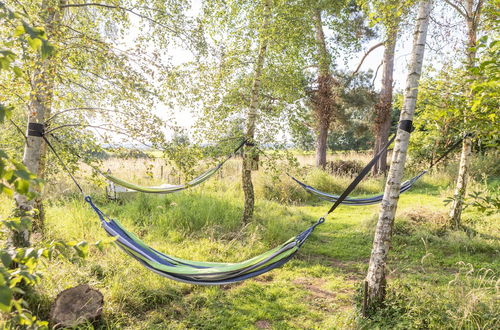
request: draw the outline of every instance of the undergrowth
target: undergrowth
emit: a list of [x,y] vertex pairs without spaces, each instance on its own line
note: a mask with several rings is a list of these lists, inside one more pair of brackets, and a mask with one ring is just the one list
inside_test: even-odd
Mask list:
[[[405,329],[442,328],[498,329],[500,312],[498,307],[500,255],[498,214],[484,215],[471,207],[464,212],[464,226],[470,230],[454,231],[447,225],[447,210],[442,201],[450,194],[451,177],[438,172],[424,176],[420,183],[400,197],[387,268],[389,272],[386,306],[366,319],[361,318],[355,306],[359,296],[357,292],[365,277],[379,206],[340,207],[313,234],[294,259],[281,268],[242,283],[219,287],[200,287],[170,281],[146,270],[113,245],[102,251],[91,247],[88,259],[56,260],[45,265],[45,276],[28,300],[35,314],[44,320],[48,317],[51,303],[59,291],[78,284],[87,283],[101,291],[105,297],[103,316],[99,323],[82,328],[177,329],[194,328],[217,329],[252,328]],[[324,214],[331,204],[312,199],[285,176],[276,181],[260,172],[255,175],[257,201],[254,221],[249,224],[241,224],[242,198],[240,181],[228,175],[186,192],[163,196],[136,194],[117,201],[108,201],[101,194],[94,197],[95,203],[111,217],[117,219],[155,249],[183,258],[195,260],[235,262],[250,258],[271,248],[298,234]],[[96,241],[106,237],[97,217],[81,198],[74,197],[52,198],[46,206],[47,220],[43,242],[55,239]],[[312,171],[300,179],[317,188],[339,194],[351,178],[332,176],[322,171]],[[369,178],[354,194],[359,195],[380,193],[384,178]],[[2,215],[10,209],[11,202],[3,199],[0,208]],[[472,182],[480,187],[482,182]]]

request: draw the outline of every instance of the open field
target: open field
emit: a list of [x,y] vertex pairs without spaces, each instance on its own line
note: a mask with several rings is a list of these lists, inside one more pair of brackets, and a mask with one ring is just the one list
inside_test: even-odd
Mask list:
[[[353,329],[466,328],[495,329],[500,325],[499,283],[500,259],[500,223],[498,213],[486,216],[470,208],[464,213],[464,222],[470,231],[450,231],[446,225],[446,210],[442,200],[451,195],[452,178],[445,171],[428,174],[400,199],[388,267],[390,271],[387,307],[369,320],[359,318],[360,289],[367,270],[378,206],[358,207],[342,206],[320,226],[294,259],[283,267],[246,282],[218,287],[201,287],[174,282],[149,272],[113,245],[102,251],[92,249],[87,260],[55,260],[46,265],[49,269],[29,303],[42,319],[48,315],[51,302],[62,289],[81,283],[87,283],[103,292],[105,299],[104,317],[98,327],[104,328],[155,329],[306,328]],[[255,221],[247,225],[241,225],[242,197],[239,173],[241,160],[237,159],[226,164],[222,174],[195,188],[182,193],[160,196],[137,194],[118,201],[106,201],[102,189],[89,180],[84,187],[93,193],[97,204],[112,217],[118,219],[128,228],[157,250],[188,259],[211,261],[241,261],[277,245],[302,231],[326,211],[330,204],[312,199],[285,176],[274,180],[263,171],[255,172],[257,200]],[[78,195],[64,176],[46,188],[50,198],[47,204],[46,240],[57,239],[94,242],[106,237],[97,217]],[[153,165],[153,180],[143,174],[150,163],[142,160],[108,160],[102,166],[131,181],[145,183],[158,183],[160,161]],[[334,177],[316,170],[306,175],[309,183],[332,192],[341,192],[351,179],[347,177]],[[378,193],[383,187],[383,178],[367,178],[356,191],[357,195]],[[8,213],[11,204],[3,197],[0,213]],[[499,178],[488,180],[489,189],[498,190]],[[471,189],[484,189],[484,182],[473,182]],[[309,160],[300,159],[302,164],[308,164]]]

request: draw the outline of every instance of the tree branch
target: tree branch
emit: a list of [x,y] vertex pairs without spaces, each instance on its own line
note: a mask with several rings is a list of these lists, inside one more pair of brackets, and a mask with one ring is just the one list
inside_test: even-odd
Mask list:
[[91,110],[95,110],[107,112],[117,113],[121,114],[125,114],[127,113],[117,110],[109,109],[97,107],[79,107],[75,108],[71,108],[60,111],[54,114],[49,118],[46,121],[46,123],[50,122],[52,120],[56,117],[64,113],[70,112],[73,111],[77,111],[84,110],[82,111]]
[[353,72],[351,76],[352,76],[356,75],[363,63],[367,56],[374,50],[379,47],[384,45],[385,43],[385,41],[383,41],[373,46],[369,49],[366,52],[362,58],[360,62],[356,68]]
[[465,18],[466,18],[467,20],[468,16],[467,12],[462,10],[458,5],[454,3],[450,0],[444,0],[445,2],[451,6],[461,15]]
[[374,76],[372,82],[372,88],[374,85],[375,81],[378,74],[378,72],[380,68],[383,64],[384,63],[382,60],[381,62],[377,67],[375,71]]
[[180,32],[174,29],[163,24],[153,19],[136,12],[131,9],[124,7],[116,5],[111,5],[100,3],[84,3],[80,4],[69,4],[61,5],[60,8],[79,7],[86,7],[91,6],[102,7],[110,9],[116,9],[131,13],[132,14],[143,19],[147,20],[164,28],[168,30],[173,33],[177,33]]

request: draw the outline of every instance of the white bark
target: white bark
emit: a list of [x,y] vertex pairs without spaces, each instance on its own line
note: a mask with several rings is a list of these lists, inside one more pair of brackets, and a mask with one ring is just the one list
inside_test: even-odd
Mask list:
[[[400,186],[405,164],[410,135],[408,132],[398,129],[392,156],[392,161],[386,184],[373,244],[368,273],[366,279],[368,286],[368,302],[371,308],[375,308],[384,300],[386,279],[385,268],[391,240],[393,224],[398,201],[400,193]],[[425,45],[428,27],[432,1],[420,1],[414,36],[412,56],[409,66],[405,92],[403,109],[400,116],[400,120],[412,120],[414,115],[418,91],[419,81],[421,73],[424,56]]]
[[[32,79],[32,91],[30,95],[29,107],[28,122],[43,123],[50,115],[53,95],[54,83],[54,78],[56,69],[53,58],[48,58],[44,59],[40,56],[35,64],[35,68]],[[28,136],[26,140],[23,157],[23,163],[29,171],[35,174],[40,178],[43,178],[43,170],[44,166],[43,161],[46,149],[45,145],[41,137]],[[45,25],[45,29],[50,39],[53,38],[55,34],[59,33],[59,28],[62,18],[62,13],[58,5],[65,4],[66,0],[59,0],[56,5],[52,1],[47,0],[42,3],[42,11],[46,12]],[[21,215],[37,207],[39,214],[35,217],[33,226],[36,230],[43,228],[43,209],[41,195],[29,201],[24,195],[15,194],[15,200]],[[13,246],[17,247],[29,245],[30,233],[28,229],[18,233],[14,233],[9,239]],[[33,191],[35,187],[29,187]]]
[[[461,224],[461,216],[465,197],[467,189],[467,185],[469,173],[470,161],[472,153],[472,142],[470,137],[466,137],[463,141],[462,150],[460,160],[459,170],[454,193],[454,198],[450,212],[450,219],[453,227],[458,229]],[[464,13],[457,9],[464,18],[467,25],[467,35],[468,35],[466,52],[467,60],[467,65],[469,69],[475,65],[476,59],[476,55],[477,31],[479,24],[483,2],[481,1],[478,2],[476,8],[474,8],[474,0],[465,0],[465,6],[461,6],[465,9]],[[467,121],[467,115],[464,113],[464,121]],[[473,99],[472,91],[468,98]],[[464,112],[468,110],[464,108]]]

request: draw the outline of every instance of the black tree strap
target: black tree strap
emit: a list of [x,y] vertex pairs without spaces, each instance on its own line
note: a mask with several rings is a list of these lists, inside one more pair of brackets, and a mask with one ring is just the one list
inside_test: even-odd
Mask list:
[[401,120],[399,123],[399,129],[401,129],[409,133],[412,133],[414,130],[414,128],[412,120]]
[[396,133],[378,153],[365,167],[351,183],[335,202],[326,214],[327,215],[334,211],[347,197],[356,187],[360,182],[368,173],[374,165],[380,158],[387,149],[394,141],[396,137]]
[[43,137],[45,132],[45,125],[41,123],[37,123],[31,122],[29,123],[28,124],[28,136],[41,137]]

